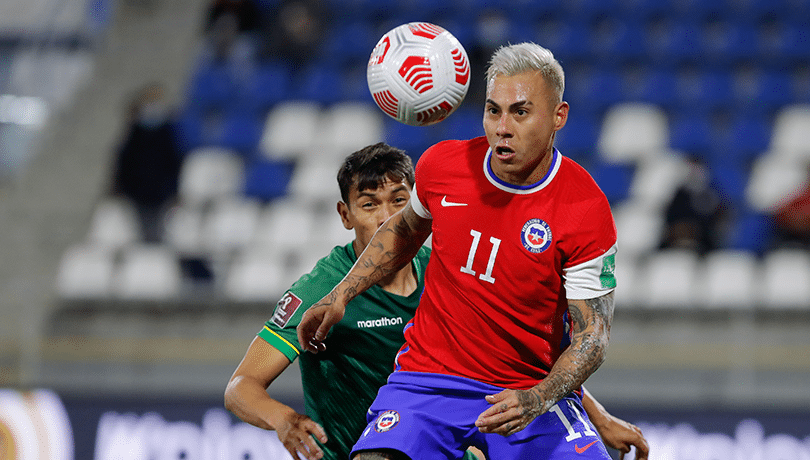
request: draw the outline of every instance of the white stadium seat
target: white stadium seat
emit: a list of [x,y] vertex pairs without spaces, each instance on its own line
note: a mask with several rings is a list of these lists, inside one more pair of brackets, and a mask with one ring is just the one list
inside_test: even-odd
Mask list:
[[605,161],[612,163],[621,163],[634,162],[652,156],[657,156],[668,149],[669,137],[668,119],[662,108],[651,104],[637,103],[621,103],[613,106],[609,109],[604,118],[598,141],[598,150]]

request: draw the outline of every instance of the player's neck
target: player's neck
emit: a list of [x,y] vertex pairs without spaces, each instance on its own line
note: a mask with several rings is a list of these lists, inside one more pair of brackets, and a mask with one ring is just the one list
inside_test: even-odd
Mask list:
[[378,284],[385,291],[396,295],[405,296],[411,295],[416,289],[418,284],[413,263],[409,263],[408,265],[399,271],[388,276],[382,279]]

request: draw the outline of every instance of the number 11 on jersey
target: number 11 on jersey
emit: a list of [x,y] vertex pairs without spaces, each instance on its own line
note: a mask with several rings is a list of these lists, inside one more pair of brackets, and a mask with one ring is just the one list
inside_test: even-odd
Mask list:
[[[491,236],[489,240],[492,245],[485,273],[479,276],[480,279],[494,284],[495,280],[492,276],[495,261],[501,240]],[[472,268],[474,260],[480,241],[482,234],[475,230],[469,230],[473,240],[468,255],[467,261],[465,266],[461,267],[461,272],[475,276],[476,272]]]

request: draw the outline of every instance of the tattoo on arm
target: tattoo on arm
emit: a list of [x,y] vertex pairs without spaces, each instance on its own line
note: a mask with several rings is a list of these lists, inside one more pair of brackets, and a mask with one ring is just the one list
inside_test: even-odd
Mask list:
[[593,299],[569,301],[569,311],[573,325],[573,335],[571,344],[561,355],[549,374],[542,382],[529,391],[535,392],[543,413],[563,397],[583,384],[586,379],[597,370],[604,360],[608,343],[614,305],[613,292]]
[[360,274],[356,273],[354,267],[345,278],[345,293],[352,299],[388,275],[397,271],[410,262],[416,254],[430,233],[430,221],[419,217],[408,204],[404,209],[384,223],[378,230],[359,259],[358,264],[362,269]]

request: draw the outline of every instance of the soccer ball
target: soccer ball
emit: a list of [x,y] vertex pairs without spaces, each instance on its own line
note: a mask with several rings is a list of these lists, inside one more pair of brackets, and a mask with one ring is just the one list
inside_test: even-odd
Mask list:
[[396,27],[385,34],[376,45],[370,57],[367,69],[367,81],[372,97],[383,112],[402,123],[414,126],[423,126],[439,123],[459,107],[469,89],[470,67],[466,52],[458,40],[442,27],[427,22],[413,22]]

